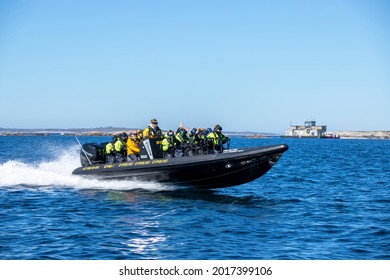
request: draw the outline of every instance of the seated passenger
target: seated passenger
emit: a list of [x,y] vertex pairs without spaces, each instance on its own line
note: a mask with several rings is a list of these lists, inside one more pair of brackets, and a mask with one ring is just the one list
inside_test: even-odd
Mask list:
[[127,160],[130,161],[135,161],[139,160],[140,149],[137,143],[136,142],[136,136],[137,138],[136,132],[130,132],[129,136],[130,136],[127,141]]
[[175,142],[177,154],[177,156],[181,156],[185,155],[186,150],[188,145],[188,140],[187,131],[183,128],[179,128],[176,133],[175,136]]
[[165,136],[161,144],[162,149],[164,158],[168,158],[175,157],[175,141],[174,134],[173,130],[169,130],[165,135]]
[[127,159],[127,144],[128,137],[127,133],[123,132],[117,137],[117,140],[114,145],[116,154],[116,162],[121,162]]
[[111,142],[107,143],[105,147],[106,161],[106,163],[114,163],[116,159],[115,143],[117,140],[117,135],[114,134],[112,137]]
[[195,135],[192,140],[195,146],[195,154],[207,154],[208,144],[208,140],[207,138],[208,132],[206,129],[200,128]]
[[141,144],[143,140],[143,130],[140,129],[136,131],[136,139],[135,141],[139,148],[140,146],[141,148]]
[[189,136],[189,138],[191,138],[195,137],[196,133],[197,133],[198,129],[194,128],[190,131]]
[[223,144],[228,143],[230,142],[230,138],[229,138],[222,134],[222,128],[221,126],[217,124],[214,128],[214,130],[207,135],[207,139],[209,140],[209,148],[210,152],[213,152],[213,150],[216,152],[223,152],[223,148],[224,150]]

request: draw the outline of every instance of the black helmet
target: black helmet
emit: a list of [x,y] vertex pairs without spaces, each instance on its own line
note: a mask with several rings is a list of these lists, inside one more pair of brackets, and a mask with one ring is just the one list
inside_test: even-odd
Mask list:
[[169,130],[166,135],[167,137],[171,137],[174,136],[174,131],[173,130]]
[[221,126],[217,124],[214,128],[214,131],[222,131],[222,127]]
[[126,141],[128,138],[128,136],[126,132],[122,132],[120,136],[122,137],[120,138]]

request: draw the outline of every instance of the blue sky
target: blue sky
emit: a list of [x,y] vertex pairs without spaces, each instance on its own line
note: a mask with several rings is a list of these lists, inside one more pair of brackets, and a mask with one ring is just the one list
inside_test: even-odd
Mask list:
[[181,121],[187,127],[211,127],[218,122],[226,130],[284,133],[290,124],[300,124],[305,120],[314,119],[320,124],[328,125],[328,130],[390,130],[390,2],[373,0],[361,1],[227,1],[100,1],[0,0],[0,128],[77,128],[110,126],[145,127],[151,118],[158,118],[161,129],[175,129]]

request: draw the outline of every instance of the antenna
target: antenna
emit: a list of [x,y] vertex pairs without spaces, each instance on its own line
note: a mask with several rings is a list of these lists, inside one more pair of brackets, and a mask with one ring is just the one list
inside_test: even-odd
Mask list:
[[92,164],[86,152],[83,148],[78,138],[77,139],[77,135],[75,135],[75,137],[81,149],[81,150],[84,154],[88,161],[91,166]]

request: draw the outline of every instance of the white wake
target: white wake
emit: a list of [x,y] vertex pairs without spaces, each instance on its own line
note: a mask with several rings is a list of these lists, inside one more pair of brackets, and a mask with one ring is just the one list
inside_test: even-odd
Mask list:
[[73,170],[80,166],[80,161],[77,147],[73,147],[62,152],[57,158],[52,161],[46,161],[38,163],[26,163],[14,160],[10,160],[0,165],[0,187],[26,186],[51,187],[67,187],[81,189],[110,189],[117,190],[146,189],[156,191],[171,189],[171,187],[156,183],[145,182],[141,182],[134,180],[122,181],[124,180],[116,180],[104,181],[96,179],[90,179],[71,174]]

